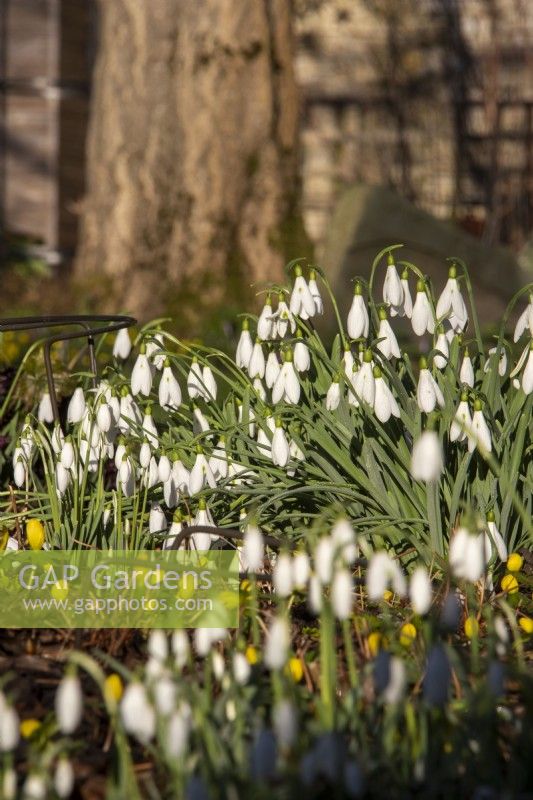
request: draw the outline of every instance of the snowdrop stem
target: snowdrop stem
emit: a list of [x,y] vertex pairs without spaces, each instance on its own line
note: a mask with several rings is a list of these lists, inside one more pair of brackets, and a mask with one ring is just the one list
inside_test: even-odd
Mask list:
[[470,306],[474,327],[477,344],[481,360],[481,366],[484,367],[485,359],[483,341],[475,303],[472,285],[469,273],[465,263],[461,258],[450,258],[446,260],[452,265],[457,264],[462,268]]
[[324,727],[329,730],[334,729],[335,717],[335,689],[336,667],[335,623],[329,599],[326,599],[323,604],[320,616],[320,684],[321,706]]
[[355,689],[358,684],[357,673],[353,643],[351,628],[352,626],[352,620],[349,618],[342,621],[342,625],[344,645],[345,655],[350,683],[351,688]]

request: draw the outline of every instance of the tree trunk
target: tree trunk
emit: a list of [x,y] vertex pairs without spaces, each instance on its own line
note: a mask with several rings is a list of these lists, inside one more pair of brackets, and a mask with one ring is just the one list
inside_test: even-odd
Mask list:
[[84,205],[76,271],[90,280],[93,299],[103,307],[107,298],[141,316],[167,310],[176,297],[197,295],[211,303],[223,302],[227,290],[280,276],[284,259],[283,236],[293,216],[297,185],[297,98],[292,62],[290,0],[99,0],[99,38],[88,140],[88,190]]

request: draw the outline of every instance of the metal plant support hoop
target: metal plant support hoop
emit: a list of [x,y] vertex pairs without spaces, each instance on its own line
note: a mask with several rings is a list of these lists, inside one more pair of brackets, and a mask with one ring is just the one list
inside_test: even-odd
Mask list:
[[[0,332],[32,330],[43,328],[76,326],[82,329],[81,331],[57,333],[45,338],[43,353],[47,377],[48,386],[52,409],[55,423],[59,423],[59,414],[51,358],[51,347],[58,342],[86,338],[93,377],[93,384],[96,388],[97,374],[97,365],[94,344],[95,337],[102,334],[116,331],[133,326],[138,321],[133,317],[117,315],[55,315],[51,316],[37,316],[6,318],[0,318]],[[103,324],[95,328],[95,322]]]

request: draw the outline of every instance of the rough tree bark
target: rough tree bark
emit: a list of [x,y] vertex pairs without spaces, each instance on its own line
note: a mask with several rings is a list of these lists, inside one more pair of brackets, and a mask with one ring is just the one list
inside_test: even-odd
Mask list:
[[121,306],[144,316],[164,309],[164,299],[186,285],[187,292],[203,290],[213,302],[224,300],[224,285],[277,278],[284,260],[281,244],[284,227],[292,215],[297,185],[297,98],[292,62],[290,0],[99,0],[99,38],[88,141],[88,189],[82,211],[81,240],[76,264],[77,274],[86,276],[110,297],[118,288]]

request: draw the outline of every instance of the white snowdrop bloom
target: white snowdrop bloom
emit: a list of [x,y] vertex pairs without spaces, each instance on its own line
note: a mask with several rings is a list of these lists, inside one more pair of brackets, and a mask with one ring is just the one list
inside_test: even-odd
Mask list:
[[482,452],[490,453],[492,449],[492,444],[490,431],[482,411],[483,403],[479,398],[474,401],[474,411],[472,418],[471,433],[467,432],[468,440],[468,446],[469,452],[473,452],[476,448]]
[[363,290],[361,285],[358,281],[354,287],[354,294],[350,310],[348,314],[347,323],[347,328],[348,334],[351,339],[368,338],[369,330],[369,316],[366,303],[363,294]]
[[34,448],[35,443],[34,432],[28,418],[26,418],[25,424],[22,430],[20,438],[20,446],[22,449],[27,460],[31,458]]
[[454,441],[463,442],[467,437],[467,431],[471,430],[472,426],[472,421],[469,408],[468,399],[468,394],[464,391],[461,395],[461,399],[450,427],[450,441]]
[[340,557],[345,565],[353,564],[357,557],[358,551],[354,529],[349,521],[344,518],[340,518],[334,524],[331,531],[331,536],[334,547],[335,555]]
[[9,536],[8,539],[6,547],[6,551],[14,551],[14,552],[19,550],[19,546],[17,541],[13,537]]
[[213,451],[211,458],[209,460],[209,464],[215,478],[225,479],[227,477],[228,469],[228,459],[225,442],[225,438],[221,436],[219,439],[217,444]]
[[[141,467],[146,468],[148,467],[152,456],[152,450],[150,444],[146,438],[141,445],[139,456],[139,460]],[[115,453],[115,463],[118,469],[122,462],[122,458],[126,450],[124,442],[120,441]]]
[[131,461],[128,456],[127,451],[125,451],[122,457],[121,462],[119,466],[117,476],[121,483],[127,483],[132,475],[132,466]]
[[412,311],[411,322],[414,333],[419,336],[423,336],[426,332],[433,333],[435,329],[435,324],[433,312],[428,298],[424,281],[418,281],[417,286],[416,299]]
[[[503,345],[500,349],[500,354],[498,364],[498,372],[501,378],[505,375],[507,368],[508,362],[507,353]],[[497,353],[498,347],[493,347],[488,350],[489,356],[485,363],[484,368],[484,372],[488,372],[491,367],[491,362],[495,359],[491,359],[491,356],[495,356]]]
[[427,483],[437,481],[440,477],[444,468],[444,463],[442,445],[440,440],[436,432],[431,430],[426,430],[421,435],[414,443],[411,458],[411,474],[414,479],[418,481],[423,481]]
[[282,598],[289,597],[293,590],[292,573],[292,560],[289,554],[285,553],[280,553],[277,557],[273,572],[273,587],[277,595]]
[[102,398],[98,405],[96,420],[97,428],[103,433],[109,432],[113,424],[113,420],[111,410],[104,397]]
[[156,426],[151,412],[151,408],[147,407],[145,414],[143,418],[142,425],[143,431],[147,439],[154,448],[157,448],[159,444],[157,427]]
[[265,663],[268,668],[273,670],[280,669],[284,666],[287,660],[290,643],[290,632],[287,620],[283,617],[275,617],[267,633],[265,644],[264,657]]
[[257,321],[257,336],[263,341],[267,341],[272,338],[274,326],[271,295],[268,293],[265,303]]
[[214,489],[216,485],[216,480],[206,457],[202,450],[198,450],[195,461],[190,473],[188,486],[189,494],[192,496],[200,491],[207,485]]
[[246,566],[245,570],[252,572],[258,572],[261,568],[263,564],[264,554],[264,542],[262,533],[256,525],[250,524],[246,528],[243,541],[243,559]]
[[[310,354],[307,346],[302,339],[299,339],[294,346],[294,351],[293,360],[295,369],[299,372],[306,372],[310,367]],[[278,370],[279,372],[279,365]]]
[[296,740],[298,729],[298,724],[297,711],[293,702],[286,698],[282,698],[275,703],[272,712],[272,722],[275,735],[281,750],[290,748]]
[[52,448],[55,454],[58,455],[60,454],[65,441],[65,438],[59,422],[54,427],[51,438],[51,442]]
[[238,367],[245,369],[247,368],[250,360],[253,348],[253,344],[249,329],[249,322],[245,319],[242,324],[242,329],[237,347],[235,360]]
[[298,444],[294,439],[291,439],[289,446],[290,454],[291,458],[296,460],[301,461],[305,460],[305,455]]
[[[209,550],[211,543],[217,539],[217,535],[206,532],[195,532],[190,537],[190,541],[191,545],[194,549],[199,551],[204,550]],[[207,507],[205,500],[202,497],[199,501],[198,510],[193,521],[193,525],[208,527],[215,527],[215,523],[211,514]]]
[[488,553],[486,550],[486,543],[483,535],[470,533],[466,528],[460,527],[453,536],[450,543],[449,552],[449,561],[451,569],[454,575],[459,578],[463,578],[474,583],[482,578],[487,562]]
[[48,793],[46,782],[43,776],[37,773],[30,773],[26,779],[23,786],[23,795],[22,793],[23,800],[46,800]]
[[239,651],[233,654],[232,665],[232,670],[235,681],[240,685],[244,685],[247,684],[251,673],[251,667],[245,655]]
[[248,434],[252,439],[255,435],[255,431],[256,427],[255,422],[255,414],[252,408],[249,405],[246,411],[247,415],[247,419],[245,419],[245,414],[244,405],[239,401],[237,401],[238,416],[238,420],[243,426],[247,421],[248,425]]
[[82,387],[77,387],[74,392],[69,402],[67,413],[67,421],[70,423],[77,423],[81,421],[86,411],[86,403],[84,393]]
[[382,307],[379,312],[380,322],[377,336],[378,340],[376,346],[377,348],[385,358],[389,359],[393,357],[400,358],[401,354],[397,340],[393,330],[387,318],[387,312]]
[[382,375],[380,367],[376,366],[373,371],[375,382],[374,411],[377,417],[382,423],[386,423],[392,415],[398,418],[400,417],[400,410],[396,400],[392,394]]
[[326,399],[326,408],[329,412],[337,409],[340,403],[341,395],[340,388],[340,384],[338,379],[334,379],[331,384],[327,392]]
[[152,369],[146,354],[146,346],[142,344],[133,368],[131,376],[131,394],[134,396],[141,394],[149,397],[152,385]]
[[318,615],[321,613],[323,604],[323,586],[317,575],[312,574],[309,580],[307,601],[309,609],[313,614]]
[[351,382],[353,374],[353,369],[355,361],[350,347],[347,343],[345,346],[342,361],[344,372],[347,379]]
[[511,373],[510,377],[514,378],[520,371],[524,367],[520,384],[519,385],[527,396],[533,391],[533,338],[530,345],[525,348],[516,366]]
[[400,316],[405,316],[410,319],[412,317],[413,309],[413,303],[409,286],[408,277],[408,271],[407,269],[402,273],[401,280],[401,285],[404,293],[403,306],[400,310],[398,314]]
[[177,759],[183,757],[187,750],[191,724],[190,719],[190,715],[183,712],[182,707],[173,713],[168,722],[165,743],[166,752],[171,759]]
[[255,378],[253,381],[253,388],[259,398],[265,403],[267,396],[266,391],[260,378]]
[[285,300],[282,291],[278,295],[278,308],[273,316],[275,321],[275,335],[280,338],[284,338],[290,328],[290,333],[294,333],[296,329],[296,322],[294,317],[290,311]]
[[309,275],[309,283],[308,281],[309,290],[313,298],[315,305],[315,310],[317,314],[323,314],[323,302],[322,298],[316,279],[316,271],[311,268]]
[[281,367],[280,366],[277,355],[274,351],[271,351],[268,356],[265,371],[265,381],[267,388],[272,389],[279,375]]
[[440,328],[435,345],[435,350],[439,351],[434,357],[433,362],[436,367],[441,370],[445,369],[448,363],[449,355],[449,341],[441,325]]
[[426,614],[429,610],[432,602],[432,591],[431,580],[425,567],[421,565],[415,568],[411,577],[409,585],[409,596],[412,607],[415,613],[422,616]]
[[203,397],[204,399],[206,395],[204,386],[202,369],[196,356],[194,356],[191,363],[187,378],[187,389],[190,399],[194,399],[198,397]]
[[366,577],[366,587],[369,599],[372,601],[378,601],[382,599],[384,593],[390,584],[394,592],[400,596],[406,595],[406,583],[404,575],[398,563],[385,551],[378,551],[371,556],[367,570]]
[[6,753],[15,749],[19,741],[19,718],[15,709],[2,698],[3,705],[0,711],[0,751]]
[[69,485],[70,481],[70,473],[63,465],[60,460],[56,466],[56,486],[58,494],[61,496],[64,494]]
[[167,717],[175,710],[176,704],[176,686],[174,682],[168,674],[164,674],[154,682],[153,689],[154,703],[157,713],[163,717]]
[[299,402],[301,389],[296,372],[294,368],[292,350],[286,350],[284,357],[284,362],[281,368],[272,390],[272,401],[275,405],[282,400],[288,404],[296,404]]
[[39,404],[38,411],[38,418],[39,422],[48,423],[52,423],[54,419],[50,395],[47,391],[42,396]]
[[166,357],[163,351],[165,347],[165,342],[163,334],[157,331],[148,342],[146,348],[146,353],[148,358],[157,370],[161,371],[166,361]]
[[21,457],[18,458],[14,468],[14,481],[17,487],[20,488],[23,486],[26,481],[27,477],[27,471],[26,466],[21,455]]
[[120,402],[120,418],[118,424],[119,428],[122,433],[127,433],[134,426],[140,423],[141,419],[139,408],[129,393],[126,391],[121,395]]
[[176,667],[180,670],[185,666],[189,658],[190,650],[190,645],[188,636],[185,630],[176,629],[173,633],[171,639],[171,647]]
[[505,563],[508,557],[508,548],[502,535],[496,525],[494,511],[489,511],[487,515],[487,524],[488,532],[484,534],[486,538],[485,545],[485,550],[492,555],[494,548],[495,548],[500,560]]
[[[183,524],[181,512],[177,509],[174,513],[172,522],[168,534],[163,541],[163,545],[162,546],[164,550],[168,549],[172,549],[177,538],[183,529]],[[185,549],[185,541],[182,541],[178,549]]]
[[276,419],[276,426],[273,434],[271,448],[271,456],[273,464],[277,466],[284,467],[286,466],[289,460],[290,454],[289,444],[284,430],[283,429],[281,419]]
[[158,397],[160,406],[166,410],[173,410],[178,409],[182,401],[182,395],[180,386],[171,369],[170,363],[167,359],[162,373],[158,391]]
[[469,352],[466,348],[461,365],[460,372],[459,376],[461,383],[465,384],[472,388],[473,388],[475,379],[473,367]]
[[149,520],[149,530],[151,534],[158,533],[167,530],[167,523],[165,514],[160,504],[156,502],[153,502],[150,507]]
[[402,284],[392,257],[389,253],[386,275],[383,287],[383,301],[390,306],[390,312],[391,316],[395,316],[399,314],[403,305],[404,297]]
[[81,721],[83,706],[83,699],[80,682],[77,676],[73,674],[66,674],[59,684],[55,697],[55,710],[59,729],[63,735],[70,735],[75,731]]
[[71,795],[74,785],[75,780],[74,771],[71,762],[65,757],[63,756],[58,759],[54,775],[54,787],[57,794],[60,798],[67,798]]
[[316,312],[314,300],[306,280],[303,276],[301,267],[298,264],[295,269],[295,280],[290,299],[289,307],[291,314],[299,316],[303,319],[308,319],[314,316]]
[[265,374],[266,363],[262,347],[261,340],[257,338],[253,348],[251,357],[248,366],[248,373],[251,379],[253,379],[257,377],[262,379]]
[[533,294],[529,294],[529,303],[520,316],[516,324],[514,332],[513,341],[516,343],[526,330],[529,328],[530,335],[533,337]]
[[292,580],[294,587],[300,591],[304,589],[309,579],[310,571],[310,563],[308,555],[304,550],[297,550],[294,554],[292,560]]
[[113,347],[113,357],[125,360],[127,359],[131,351],[131,343],[129,333],[127,328],[122,328],[117,333]]
[[17,794],[17,772],[12,768],[8,766],[4,768],[2,781],[1,784],[1,788],[3,800],[16,800]]
[[366,350],[364,356],[364,360],[356,374],[355,381],[353,385],[354,391],[358,399],[363,401],[373,408],[375,400],[375,380],[373,372],[373,366],[372,354],[370,350]]
[[275,422],[273,416],[270,415],[265,418],[266,429],[258,424],[257,443],[261,452],[266,455],[268,453],[270,456],[272,436],[268,436],[268,432],[273,433],[275,429]]
[[156,717],[154,709],[148,700],[145,688],[140,682],[136,681],[129,684],[126,688],[120,704],[120,711],[123,724],[127,733],[132,735],[139,740],[140,743],[146,745],[154,737],[156,726]]
[[206,432],[210,430],[210,425],[207,419],[200,408],[193,402],[193,432],[195,436],[202,432]]
[[420,358],[420,367],[419,378],[417,388],[417,402],[419,409],[427,414],[431,413],[435,408],[437,404],[443,409],[445,405],[444,398],[440,389],[436,381],[427,367],[427,363],[425,358]]
[[331,590],[331,599],[333,611],[338,620],[342,620],[347,619],[350,615],[352,610],[353,590],[353,585],[352,576],[346,568],[336,570],[333,580]]
[[436,315],[439,320],[448,318],[456,331],[464,330],[468,321],[468,314],[457,280],[457,274],[456,267],[452,266],[449,270],[449,276],[446,284],[438,300],[436,308]]
[[210,365],[205,365],[202,370],[203,386],[203,395],[205,400],[208,401],[216,400],[217,394],[217,383]]
[[177,490],[181,491],[185,491],[188,489],[190,478],[190,473],[183,464],[180,458],[175,455],[173,456],[172,471],[172,477],[175,483]]
[[160,481],[164,483],[168,480],[171,474],[172,467],[169,459],[164,453],[160,458],[158,466],[158,476]]
[[395,704],[401,701],[405,693],[405,689],[407,681],[406,670],[404,662],[399,656],[391,656],[389,663],[388,676],[387,684],[382,693],[383,699],[387,704]]
[[328,584],[331,580],[333,572],[333,565],[335,553],[335,544],[330,536],[322,536],[318,542],[314,552],[314,564],[316,574],[322,584]]

